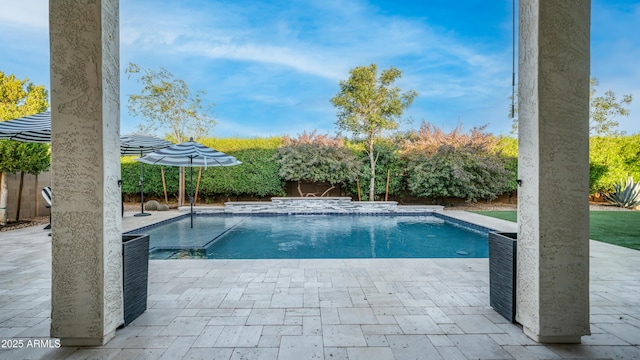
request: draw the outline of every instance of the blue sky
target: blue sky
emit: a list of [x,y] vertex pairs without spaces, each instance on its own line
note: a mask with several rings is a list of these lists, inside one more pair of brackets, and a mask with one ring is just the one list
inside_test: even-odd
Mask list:
[[[335,133],[336,110],[329,101],[339,90],[338,81],[347,79],[351,68],[374,63],[382,70],[394,65],[404,72],[397,84],[404,90],[415,89],[419,95],[404,116],[413,122],[403,124],[403,129],[417,128],[423,119],[449,131],[460,123],[466,128],[488,124],[488,130],[496,134],[508,134],[512,121],[507,117],[511,92],[511,0],[406,1],[318,0],[269,1],[253,0],[220,1],[212,0],[120,0],[121,90],[121,134],[130,133],[144,120],[129,115],[126,104],[129,95],[140,91],[140,85],[126,77],[123,70],[129,62],[150,68],[164,67],[188,83],[192,90],[205,90],[207,100],[215,103],[214,114],[218,122],[212,133],[216,137],[290,135],[315,130],[321,133]],[[629,118],[620,118],[621,129],[630,133],[640,133],[640,7],[638,1],[592,0],[592,75],[600,80],[599,93],[611,89],[619,96],[630,93],[636,95]],[[0,70],[49,87],[48,0],[0,0]]]

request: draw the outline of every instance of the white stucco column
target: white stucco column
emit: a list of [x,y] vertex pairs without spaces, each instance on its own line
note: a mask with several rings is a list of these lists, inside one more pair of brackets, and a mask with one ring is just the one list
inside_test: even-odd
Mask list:
[[119,140],[119,59],[118,0],[56,0],[50,2],[52,148],[52,293],[51,336],[61,339],[63,346],[103,345],[114,336],[116,328],[123,323],[121,222]]
[[537,342],[576,343],[590,331],[589,322],[589,137],[590,1],[580,0],[520,0],[519,25],[519,178],[523,181],[518,193],[518,222],[517,291],[516,320],[522,325],[526,334]]

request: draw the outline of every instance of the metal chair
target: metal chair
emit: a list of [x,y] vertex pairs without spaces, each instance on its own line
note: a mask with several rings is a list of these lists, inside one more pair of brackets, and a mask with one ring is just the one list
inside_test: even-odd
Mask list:
[[[52,203],[52,194],[51,187],[47,186],[42,189],[41,194],[42,196],[48,204],[47,206],[46,204],[46,208],[51,209]],[[50,212],[50,219],[49,224],[43,229],[51,229],[51,210]]]

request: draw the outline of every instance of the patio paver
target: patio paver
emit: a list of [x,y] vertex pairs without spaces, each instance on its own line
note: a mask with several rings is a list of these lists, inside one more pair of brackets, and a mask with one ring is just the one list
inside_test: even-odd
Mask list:
[[[118,330],[114,339],[105,346],[92,348],[24,347],[20,349],[0,349],[0,359],[134,359],[394,359],[534,359],[599,358],[640,359],[640,252],[591,240],[591,311],[592,335],[583,337],[580,345],[541,345],[526,338],[518,325],[509,323],[489,306],[488,259],[330,259],[284,260],[150,260],[148,310],[126,328]],[[0,340],[49,340],[51,276],[51,240],[46,231],[38,227],[0,233]],[[125,231],[178,214],[153,212],[153,216],[135,218],[127,212],[123,221]],[[479,215],[456,211],[444,212],[469,221],[483,221]],[[506,231],[513,231],[514,224],[491,220],[491,227],[504,226]]]

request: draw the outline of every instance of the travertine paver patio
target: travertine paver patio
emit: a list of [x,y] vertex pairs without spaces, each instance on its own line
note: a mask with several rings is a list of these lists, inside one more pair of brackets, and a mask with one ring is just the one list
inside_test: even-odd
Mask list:
[[[51,268],[51,238],[40,227],[0,233],[0,341],[9,346],[8,340],[24,340],[22,349],[0,349],[0,359],[349,359],[536,359],[583,358],[640,359],[640,252],[591,241],[591,336],[584,337],[581,345],[540,345],[526,338],[518,326],[509,323],[488,306],[488,259],[247,260],[152,260],[150,266],[148,310],[128,327],[118,331],[115,338],[105,346],[92,348],[58,348],[26,347],[28,340],[49,340]],[[124,229],[128,230],[178,213],[155,213],[139,219],[125,213]],[[484,225],[513,231],[513,224],[494,220],[463,212],[445,212],[472,221],[483,221]]]

